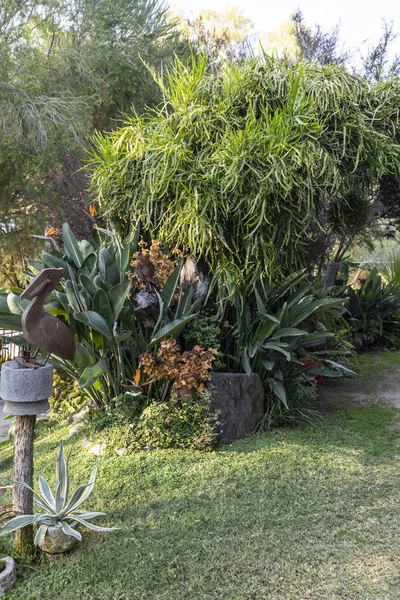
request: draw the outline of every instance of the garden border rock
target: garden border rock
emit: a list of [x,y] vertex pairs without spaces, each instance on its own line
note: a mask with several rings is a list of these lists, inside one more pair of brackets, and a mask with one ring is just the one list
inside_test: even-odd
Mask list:
[[217,440],[221,444],[229,443],[241,438],[245,435],[254,431],[264,414],[264,389],[258,374],[222,373],[213,373],[211,383],[212,398],[211,403],[211,412],[218,411]]

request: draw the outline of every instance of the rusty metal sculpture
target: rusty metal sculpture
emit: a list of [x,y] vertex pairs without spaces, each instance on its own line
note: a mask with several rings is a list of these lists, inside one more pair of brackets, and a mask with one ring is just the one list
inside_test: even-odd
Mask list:
[[[55,290],[64,273],[64,268],[48,268],[42,270],[31,282],[21,295],[21,299],[33,299],[22,315],[22,328],[25,339],[39,350],[52,354],[64,359],[73,359],[75,352],[75,341],[70,329],[59,319],[44,311],[44,303],[47,297]],[[27,367],[41,366],[30,358],[29,354],[18,361]]]
[[[36,354],[31,358],[29,348],[24,350],[20,357],[3,364],[0,389],[2,397],[11,405],[11,414],[16,414],[14,440],[13,495],[14,509],[17,515],[32,514],[33,508],[33,447],[36,415],[49,406],[47,399],[51,394],[53,373],[51,365],[46,365],[47,359],[43,363],[35,360]],[[52,354],[64,359],[73,359],[75,352],[74,338],[69,328],[62,321],[44,311],[44,301],[55,290],[63,275],[64,269],[48,268],[41,271],[32,281],[21,295],[21,299],[32,299],[22,316],[22,327],[25,340],[39,350]],[[14,533],[14,545],[20,556],[34,555],[33,528],[29,525]],[[14,411],[18,405],[18,412]],[[22,487],[21,482],[27,485]]]

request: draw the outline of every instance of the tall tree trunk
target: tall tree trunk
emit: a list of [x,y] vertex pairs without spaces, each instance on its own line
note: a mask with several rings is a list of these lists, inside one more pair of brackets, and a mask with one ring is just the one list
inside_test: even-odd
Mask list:
[[[17,416],[16,421],[14,437],[14,457],[13,482],[23,482],[33,488],[33,447],[36,416]],[[33,514],[33,494],[27,487],[13,483],[13,507],[16,515]],[[13,542],[15,548],[20,556],[28,557],[33,554],[34,549],[33,536],[33,526],[30,525],[15,532]]]
[[329,261],[326,270],[323,282],[323,288],[327,288],[331,287],[335,285],[336,278],[339,270],[340,262],[333,261]]

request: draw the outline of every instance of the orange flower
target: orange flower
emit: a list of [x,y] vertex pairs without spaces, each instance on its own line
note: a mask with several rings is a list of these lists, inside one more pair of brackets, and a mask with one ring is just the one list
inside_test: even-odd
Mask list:
[[94,204],[90,204],[89,208],[89,212],[92,217],[96,216],[97,214],[97,210]]
[[55,227],[51,226],[46,228],[44,234],[46,236],[55,239],[59,236],[61,230]]

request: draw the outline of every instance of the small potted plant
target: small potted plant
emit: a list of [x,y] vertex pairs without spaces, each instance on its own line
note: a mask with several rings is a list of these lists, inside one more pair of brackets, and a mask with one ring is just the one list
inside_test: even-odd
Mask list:
[[[82,538],[77,528],[81,525],[96,531],[111,531],[116,528],[101,527],[88,522],[93,518],[106,515],[101,512],[90,512],[78,509],[89,496],[93,489],[97,473],[98,465],[95,466],[91,474],[88,484],[80,486],[74,493],[69,494],[69,485],[68,462],[65,457],[62,441],[61,443],[56,468],[56,486],[55,495],[51,490],[49,484],[41,475],[39,479],[40,495],[33,490],[34,502],[43,512],[32,515],[21,515],[13,518],[0,529],[0,536],[8,534],[18,529],[31,524],[39,524],[35,537],[35,543],[46,553],[51,555],[65,552],[73,548]],[[25,483],[20,484],[29,487]]]

